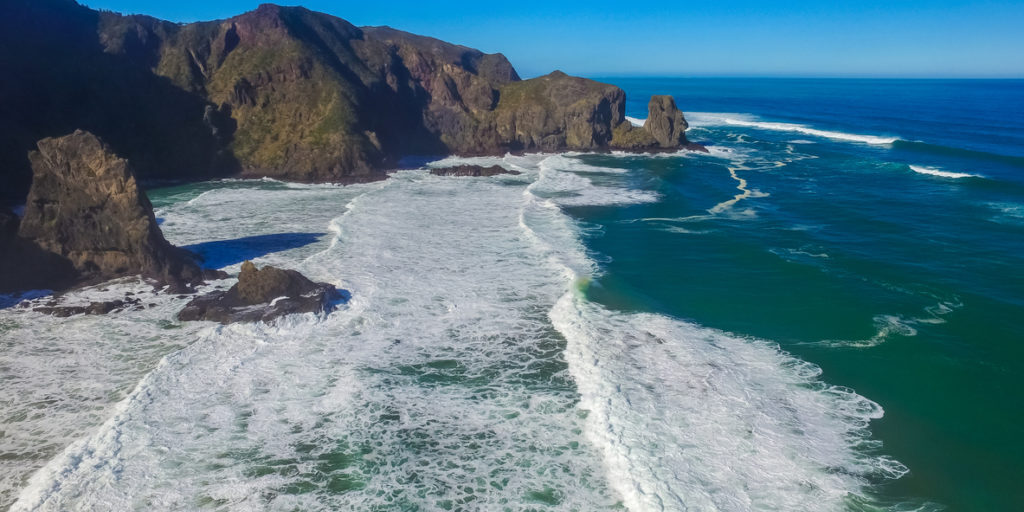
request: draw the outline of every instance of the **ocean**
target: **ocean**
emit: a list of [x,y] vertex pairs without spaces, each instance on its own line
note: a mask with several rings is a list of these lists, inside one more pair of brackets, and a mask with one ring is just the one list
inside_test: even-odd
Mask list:
[[1023,474],[1024,269],[1024,80],[944,80],[607,78],[628,92],[627,115],[641,123],[651,94],[672,94],[690,122],[689,139],[708,145],[709,154],[536,154],[444,159],[425,166],[467,163],[502,166],[522,173],[484,178],[438,177],[418,169],[399,170],[384,182],[349,186],[291,184],[268,180],[226,180],[150,190],[166,238],[205,256],[207,265],[235,272],[244,259],[291,268],[344,289],[351,297],[329,316],[297,315],[275,323],[219,326],[173,320],[188,298],[152,292],[147,284],[131,278],[71,293],[71,301],[137,294],[150,308],[102,317],[53,318],[8,306],[0,315],[0,510],[600,510],[807,511],[1014,510],[1024,507]]

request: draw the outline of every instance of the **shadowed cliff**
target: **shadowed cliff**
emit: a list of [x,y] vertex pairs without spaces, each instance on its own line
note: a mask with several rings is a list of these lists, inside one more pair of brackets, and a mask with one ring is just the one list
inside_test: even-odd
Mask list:
[[302,8],[268,5],[229,19],[180,25],[148,17],[94,11],[67,0],[13,0],[0,9],[0,90],[0,171],[6,184],[3,199],[16,202],[23,198],[29,182],[28,151],[43,137],[63,135],[79,128],[94,132],[135,165],[140,179],[201,179],[225,175],[266,176],[295,181],[361,182],[379,179],[404,156],[422,154],[494,154],[522,150],[661,149],[679,147],[656,137],[623,121],[625,94],[618,87],[557,73],[522,82],[506,57],[384,27],[356,27],[340,18]]

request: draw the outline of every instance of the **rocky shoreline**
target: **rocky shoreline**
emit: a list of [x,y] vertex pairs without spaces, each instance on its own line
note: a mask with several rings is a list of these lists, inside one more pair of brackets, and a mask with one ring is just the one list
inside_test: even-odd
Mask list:
[[[89,9],[70,0],[17,0],[0,8],[0,57],[10,67],[0,80],[0,179],[4,184],[0,204],[25,204],[23,216],[0,208],[0,293],[43,288],[57,291],[136,274],[173,293],[190,293],[206,279],[227,277],[223,272],[204,269],[193,255],[166,242],[139,181],[183,182],[235,177],[352,184],[385,179],[402,158],[424,154],[477,156],[532,152],[665,152],[707,149],[686,139],[687,122],[671,96],[652,96],[646,123],[640,128],[625,120],[625,94],[619,87],[557,72],[523,81],[505,57],[385,27],[356,27],[337,17],[300,8],[265,4],[253,11],[224,20],[183,24]],[[227,311],[245,302],[225,291],[218,297],[198,299],[189,315],[217,320],[239,315]],[[429,171],[444,176],[487,176],[516,173],[499,167],[456,166]],[[101,313],[140,305],[125,301],[51,310],[53,314]]]

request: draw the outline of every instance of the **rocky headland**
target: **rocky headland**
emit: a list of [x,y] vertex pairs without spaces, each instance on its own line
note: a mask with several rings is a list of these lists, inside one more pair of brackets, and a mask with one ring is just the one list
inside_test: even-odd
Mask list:
[[475,155],[500,154],[510,151],[609,150],[651,151],[687,148],[682,117],[671,98],[652,101],[652,117],[672,122],[636,129],[624,119],[625,93],[618,87],[557,72],[523,81],[506,57],[384,27],[357,27],[339,18],[301,8],[266,4],[253,11],[224,20],[178,24],[144,16],[95,11],[69,0],[14,0],[0,7],[0,60],[6,68],[0,76],[0,171],[5,183],[4,200],[21,201],[31,179],[27,154],[41,138],[64,135],[79,128],[94,132],[135,165],[140,179],[194,180],[223,176],[272,177],[291,181],[347,183],[383,179],[404,155],[447,154]]

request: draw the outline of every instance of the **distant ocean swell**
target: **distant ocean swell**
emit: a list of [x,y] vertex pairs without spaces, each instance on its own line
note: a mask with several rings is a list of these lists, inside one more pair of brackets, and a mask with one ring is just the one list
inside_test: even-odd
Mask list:
[[[820,129],[803,124],[765,121],[752,114],[705,112],[686,113],[686,118],[692,128],[732,126],[782,132],[792,132],[839,141],[884,146],[912,151],[933,156],[977,159],[1024,168],[1024,157],[1001,154],[947,146],[914,140],[906,140],[897,136],[860,134],[841,131]],[[642,125],[643,120],[630,118],[631,122]]]

